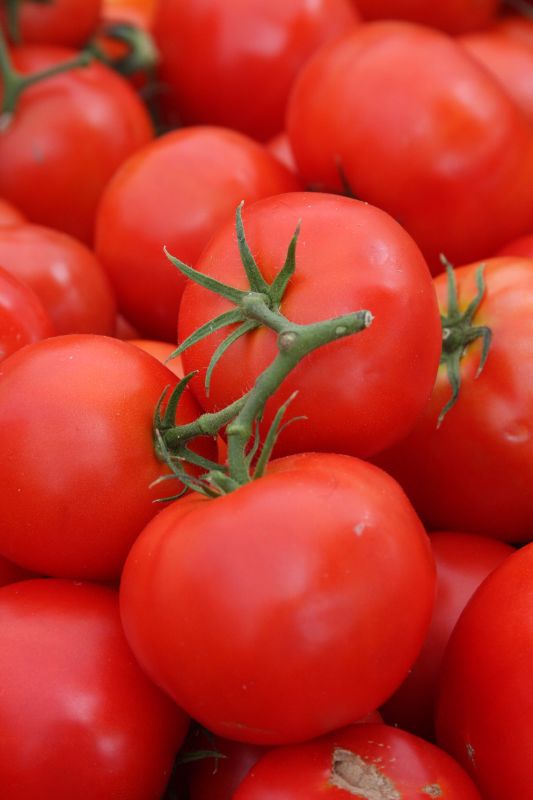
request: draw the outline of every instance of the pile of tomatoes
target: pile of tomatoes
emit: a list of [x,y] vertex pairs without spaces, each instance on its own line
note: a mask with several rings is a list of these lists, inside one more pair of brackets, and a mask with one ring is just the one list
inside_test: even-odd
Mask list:
[[3,0],[0,23],[0,800],[349,800],[505,800],[530,797],[533,777],[531,753],[533,622],[533,6],[525,0],[141,0]]

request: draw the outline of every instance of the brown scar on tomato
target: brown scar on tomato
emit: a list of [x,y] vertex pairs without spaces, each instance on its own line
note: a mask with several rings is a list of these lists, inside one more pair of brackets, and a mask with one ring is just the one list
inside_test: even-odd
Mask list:
[[337,788],[342,789],[355,796],[367,800],[401,800],[401,796],[390,779],[385,776],[376,766],[367,762],[359,756],[347,750],[336,748],[333,753],[331,771],[328,784]]
[[441,787],[437,784],[434,784],[423,787],[421,791],[426,794],[433,798],[439,798],[443,796],[443,792]]

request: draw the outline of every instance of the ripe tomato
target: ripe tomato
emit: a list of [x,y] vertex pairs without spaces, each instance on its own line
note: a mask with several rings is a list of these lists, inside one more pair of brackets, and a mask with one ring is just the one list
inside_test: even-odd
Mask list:
[[[92,241],[95,212],[101,193],[118,166],[135,151],[152,138],[152,126],[144,105],[124,79],[102,64],[94,62],[88,66],[47,79],[28,88],[21,97],[12,119],[0,137],[0,194],[19,208],[31,221],[63,230],[87,242]],[[39,46],[13,48],[12,56],[15,67],[26,75],[48,68],[74,57],[76,53],[67,49]]]
[[[40,574],[107,580],[117,579],[133,540],[160,508],[153,500],[176,493],[167,483],[150,489],[150,484],[166,471],[153,450],[152,419],[156,403],[166,386],[175,386],[176,377],[155,359],[132,345],[114,338],[84,334],[54,337],[29,346],[11,356],[0,367],[0,410],[3,457],[0,462],[0,554]],[[185,392],[177,412],[183,421],[190,421],[199,414],[195,401]],[[214,453],[214,443],[205,439],[200,446],[203,455]]]
[[0,782],[3,800],[32,800],[37,797],[59,800],[115,800],[120,797],[130,800],[153,800],[160,797],[168,779],[174,756],[186,733],[187,717],[148,680],[133,658],[121,629],[116,592],[103,587],[60,580],[30,580],[0,589],[0,636],[3,643],[0,654],[0,717],[4,731],[0,753]]
[[[300,392],[290,405],[290,416],[304,415],[306,419],[288,427],[278,441],[277,454],[315,450],[365,456],[383,449],[409,431],[427,401],[434,383],[441,347],[441,328],[430,273],[415,243],[393,219],[378,209],[349,198],[316,193],[292,193],[266,199],[244,209],[243,220],[249,246],[267,282],[272,281],[284,262],[287,247],[299,219],[303,220],[296,250],[296,271],[287,288],[280,308],[285,316],[297,323],[308,323],[368,308],[375,317],[370,329],[317,351],[299,364],[268,403],[264,417],[265,431],[279,406],[296,390]],[[200,376],[190,385],[205,410],[224,407],[242,395],[277,354],[276,333],[260,328],[240,338],[226,352],[213,372],[210,393],[207,398],[203,379],[212,354],[229,332],[225,327],[182,354],[185,371],[199,370]],[[238,250],[233,220],[220,227],[197,263],[197,269],[243,290],[247,285]],[[180,309],[179,336],[181,342],[198,327],[230,308],[229,302],[190,282],[184,293]]]
[[55,329],[50,318],[39,299],[32,289],[5,270],[0,267],[0,361],[25,345],[45,338],[54,335]]
[[349,723],[374,709],[399,685],[420,649],[429,622],[435,589],[434,567],[427,537],[416,515],[393,480],[368,463],[342,455],[306,454],[277,461],[268,475],[214,501],[196,498],[180,500],[159,514],[136,541],[127,560],[121,582],[122,619],[129,642],[145,671],[200,723],[220,736],[258,744],[277,744],[311,738]]
[[14,206],[0,197],[0,227],[16,225],[26,222],[25,217]]
[[235,794],[233,800],[322,800],[330,797],[334,800],[348,800],[355,796],[369,800],[425,800],[431,798],[442,800],[481,800],[481,796],[466,772],[446,753],[433,745],[404,731],[383,725],[356,725],[336,732],[313,742],[275,749],[263,756],[251,770]]
[[356,0],[358,9],[366,20],[387,19],[404,19],[441,29],[451,34],[456,34],[483,28],[495,17],[500,4],[499,0],[446,0],[446,2],[427,2],[427,0]]
[[[390,451],[379,456],[378,462],[398,479],[429,529],[457,530],[485,534],[511,542],[529,541],[533,533],[533,358],[533,260],[513,257],[491,259],[485,262],[485,293],[473,320],[473,326],[488,326],[492,331],[492,341],[485,367],[479,377],[475,378],[480,363],[481,339],[469,345],[460,361],[461,386],[458,399],[437,429],[437,420],[452,392],[445,367],[441,364],[431,399],[410,435]],[[476,279],[479,263],[455,269],[460,310],[464,311],[477,292]],[[434,281],[443,314],[448,307],[446,275],[441,275]]]
[[356,196],[385,210],[395,217],[416,240],[434,270],[441,271],[440,252],[456,265],[487,256],[511,238],[529,231],[533,224],[533,132],[521,112],[485,68],[475,62],[460,44],[438,31],[408,23],[378,22],[359,26],[336,42],[326,46],[302,69],[295,84],[288,107],[287,129],[302,178],[318,187],[341,192],[346,182]]
[[103,0],[102,15],[102,19],[107,22],[125,22],[140,28],[149,29],[151,28],[154,16],[159,0]]
[[24,569],[13,563],[1,556],[0,557],[0,587],[13,583],[25,580],[29,578],[38,577],[33,573]]
[[0,263],[14,276],[28,284],[38,297],[52,320],[57,333],[94,333],[112,335],[115,330],[115,300],[109,279],[92,251],[71,236],[52,229],[34,225],[25,224],[7,228],[0,227]]
[[[25,44],[36,44],[55,45],[75,48],[80,47],[87,42],[97,27],[102,7],[102,0],[53,0],[53,2],[44,2],[37,0],[17,0],[17,11],[19,34],[20,41]],[[0,22],[6,23],[7,11],[3,9],[0,12]]]
[[243,199],[252,202],[260,198],[301,188],[300,181],[263,147],[240,133],[219,128],[193,127],[174,132],[161,137],[128,161],[117,173],[105,191],[98,213],[95,250],[112,279],[121,309],[129,320],[146,336],[174,342],[176,335],[178,308],[185,280],[164,256],[163,245],[184,262],[194,264],[207,242],[222,223],[233,217],[237,204]]
[[184,377],[184,372],[180,356],[168,360],[171,355],[176,349],[176,345],[159,341],[136,339],[129,339],[130,344],[133,344],[153,356],[162,363],[175,374],[180,379]]
[[485,800],[505,800],[529,797],[533,783],[533,763],[531,757],[531,721],[533,714],[533,694],[531,688],[531,664],[533,656],[533,595],[531,577],[533,570],[533,545],[528,545],[510,556],[482,585],[468,604],[453,633],[445,657],[437,715],[437,731],[439,742],[467,768],[479,786]]
[[179,117],[184,124],[206,123],[234,128],[263,141],[278,133],[283,127],[286,103],[292,83],[301,67],[320,46],[350,29],[358,20],[355,4],[350,0],[290,0],[160,0],[154,24],[154,35],[161,54],[161,78],[169,88]]
[[428,739],[434,738],[434,714],[443,657],[446,646],[455,625],[471,596],[486,577],[509,556],[515,551],[512,547],[496,540],[471,534],[452,532],[437,532],[430,535],[430,540],[437,567],[437,596],[431,624],[422,651],[403,684],[385,704],[382,709],[386,722]]

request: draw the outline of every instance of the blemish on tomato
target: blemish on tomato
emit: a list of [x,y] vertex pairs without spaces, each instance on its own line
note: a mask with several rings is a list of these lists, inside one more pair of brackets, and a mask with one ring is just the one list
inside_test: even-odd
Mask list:
[[329,781],[330,785],[344,790],[350,794],[366,800],[401,800],[401,796],[392,781],[375,766],[367,762],[355,753],[337,747],[333,753],[332,763]]

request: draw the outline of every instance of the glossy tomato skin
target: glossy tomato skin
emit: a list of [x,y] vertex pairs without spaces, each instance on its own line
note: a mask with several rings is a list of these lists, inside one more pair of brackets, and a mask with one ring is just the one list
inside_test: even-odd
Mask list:
[[315,741],[276,749],[263,756],[251,770],[235,794],[233,800],[321,800],[325,798],[348,800],[354,796],[379,800],[424,800],[435,797],[444,800],[481,800],[481,796],[466,772],[445,752],[427,742],[404,731],[383,725],[356,725],[338,731]]
[[528,545],[511,556],[484,582],[469,603],[455,629],[446,653],[437,712],[437,733],[440,744],[466,767],[479,786],[485,800],[504,800],[529,796],[533,779],[530,738],[533,704],[530,666],[533,655],[533,595],[531,585],[533,566],[533,545]]
[[26,224],[7,228],[0,228],[0,263],[13,275],[28,284],[39,298],[52,320],[58,334],[89,333],[112,335],[115,329],[116,304],[111,284],[102,266],[91,250],[73,237],[53,229],[35,225]]
[[31,572],[22,568],[0,555],[0,587],[13,583],[26,580],[30,578],[39,577]]
[[2,588],[0,592],[0,628],[3,645],[0,657],[0,673],[3,690],[0,700],[0,717],[4,731],[0,758],[0,780],[3,800],[29,800],[36,797],[47,797],[57,800],[116,800],[119,796],[132,800],[153,800],[160,797],[168,780],[174,756],[186,733],[188,718],[147,679],[133,658],[121,630],[116,591],[99,586],[59,580],[32,580]]
[[387,723],[400,727],[426,739],[434,739],[434,715],[443,656],[448,642],[457,621],[474,592],[487,576],[514,552],[514,548],[502,542],[486,537],[456,532],[435,532],[429,535],[437,569],[437,595],[431,623],[421,653],[404,682],[381,709]]
[[0,267],[0,361],[25,345],[54,335],[55,329],[50,318],[39,299],[30,287]]
[[[451,391],[445,367],[440,367],[431,399],[412,432],[403,441],[375,459],[400,482],[429,529],[445,529],[484,534],[510,542],[528,541],[532,538],[533,498],[531,491],[533,479],[533,375],[531,343],[533,335],[533,260],[516,257],[504,257],[485,260],[486,293],[473,321],[474,325],[489,326],[492,331],[492,342],[483,372],[476,380],[481,350],[480,340],[470,345],[461,361],[461,388],[458,400],[437,430],[438,417],[450,397]],[[459,291],[459,306],[464,310],[477,293],[476,276],[480,264],[471,264],[455,270]],[[441,309],[447,309],[447,280],[443,275],[436,278],[435,283]]]
[[[0,552],[11,560],[42,574],[100,580],[116,580],[134,538],[161,507],[154,500],[176,492],[169,482],[150,489],[151,483],[166,471],[153,450],[152,419],[156,404],[165,387],[175,385],[177,378],[157,360],[128,343],[110,337],[79,335],[54,337],[29,346],[8,358],[0,368],[0,416],[3,422],[2,443],[3,455],[0,471]],[[186,393],[178,413],[183,421],[191,421],[199,412],[193,399]],[[204,456],[213,452],[210,439],[201,445]]]
[[288,104],[287,129],[302,178],[321,189],[343,191],[340,170],[354,195],[387,211],[409,231],[436,272],[442,269],[439,258],[441,252],[454,264],[463,264],[491,253],[506,241],[532,229],[533,135],[525,117],[494,79],[455,40],[435,30],[403,22],[377,22],[359,26],[336,42],[325,46],[300,72]]
[[199,722],[217,735],[257,744],[277,744],[308,739],[353,721],[375,708],[400,683],[422,644],[434,599],[434,568],[426,534],[401,491],[385,474],[363,461],[340,455],[308,454],[280,460],[271,465],[271,474],[213,502],[201,499],[178,501],[159,515],[137,540],[127,560],[121,582],[122,619],[129,642],[145,671]]
[[451,34],[457,34],[486,27],[495,18],[499,5],[499,0],[447,0],[443,3],[426,2],[428,0],[357,0],[357,6],[365,20],[390,19],[403,19],[440,29]]
[[518,238],[508,243],[498,250],[495,256],[517,256],[529,259],[533,259],[533,234],[529,234]]
[[[96,207],[103,189],[119,165],[153,137],[152,125],[144,105],[127,82],[116,73],[96,60],[89,65],[35,84],[22,94],[14,115],[0,140],[0,194],[19,208],[33,222],[63,230],[86,242],[92,242]],[[34,45],[12,49],[13,65],[23,73],[31,73],[52,67],[77,55],[69,49]],[[46,191],[37,191],[36,186],[46,187]]]
[[0,227],[7,227],[20,224],[26,222],[26,219],[23,214],[10,203],[0,197]]
[[[384,212],[350,198],[316,193],[294,193],[266,199],[244,209],[243,218],[247,240],[267,282],[272,281],[284,262],[286,250],[298,222],[303,220],[296,250],[296,271],[282,300],[281,311],[291,322],[309,323],[368,308],[375,317],[370,329],[317,351],[295,369],[267,405],[264,420],[265,431],[282,402],[297,390],[289,415],[307,418],[288,427],[279,439],[277,454],[316,450],[347,453],[364,457],[384,448],[410,430],[431,392],[440,356],[441,328],[430,273],[416,245],[400,226]],[[213,410],[227,405],[242,395],[277,355],[276,334],[264,328],[241,338],[227,350],[213,373],[209,398],[205,393],[203,377],[216,346],[229,334],[226,328],[183,353],[184,371],[200,370],[193,389],[204,409]],[[220,228],[196,264],[199,270],[243,290],[247,287],[232,221]],[[198,286],[188,284],[180,307],[179,342],[194,330],[230,307],[228,302]]]
[[[27,44],[36,44],[53,45],[76,48],[85,45],[96,29],[102,8],[102,0],[54,0],[54,2],[40,2],[33,0],[21,0],[17,8],[20,42]],[[1,10],[0,19],[5,22],[5,11]]]
[[112,279],[121,309],[129,320],[147,337],[175,341],[179,303],[186,280],[167,259],[163,251],[165,245],[174,256],[193,266],[205,245],[221,224],[234,218],[235,209],[243,199],[249,202],[278,193],[300,189],[300,181],[262,146],[238,132],[214,127],[192,127],[166,134],[128,161],[109,184],[100,204],[97,222],[96,251]]
[[300,68],[320,46],[350,29],[359,19],[354,3],[349,0],[292,0],[288,3],[283,0],[160,0],[154,24],[155,39],[161,53],[161,78],[170,88],[179,118],[185,124],[211,124],[235,128],[263,142],[283,128],[285,108],[290,88]]

